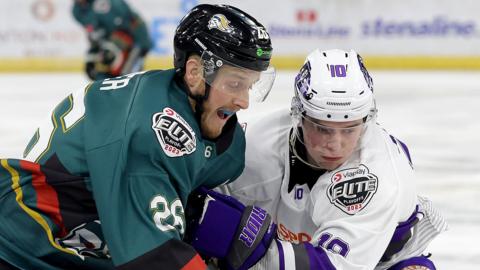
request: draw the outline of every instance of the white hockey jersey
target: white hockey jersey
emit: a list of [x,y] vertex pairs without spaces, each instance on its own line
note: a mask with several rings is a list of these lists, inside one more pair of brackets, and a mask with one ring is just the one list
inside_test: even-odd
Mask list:
[[[414,175],[408,151],[399,140],[390,135],[376,123],[369,124],[355,152],[342,166],[333,171],[328,171],[321,175],[311,189],[305,184],[296,186],[288,193],[288,183],[292,177],[302,177],[290,175],[289,156],[289,134],[292,126],[288,111],[273,113],[256,123],[247,126],[246,133],[247,140],[246,167],[239,179],[220,190],[235,197],[245,204],[249,205],[254,204],[267,210],[277,224],[278,235],[280,239],[294,243],[309,242],[315,247],[322,246],[327,252],[328,258],[336,269],[386,269],[401,260],[421,254],[433,237],[446,228],[444,220],[432,209],[429,201],[417,196]],[[406,221],[414,212],[418,204],[423,218],[413,229],[413,236],[402,249],[387,262],[379,263],[399,223]],[[271,247],[268,253],[255,269],[295,269],[295,259],[287,256],[294,256],[293,252],[281,251],[286,265],[280,266],[272,261],[278,252],[275,247]],[[423,230],[421,236],[418,230]]]

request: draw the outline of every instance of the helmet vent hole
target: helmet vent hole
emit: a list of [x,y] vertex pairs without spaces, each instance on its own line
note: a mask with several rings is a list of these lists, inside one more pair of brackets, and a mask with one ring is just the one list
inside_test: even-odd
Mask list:
[[364,94],[364,91],[362,91],[358,94],[360,95]]
[[348,58],[348,53],[345,53],[345,57]]
[[333,90],[330,92],[335,93],[346,93],[346,91],[343,91]]
[[327,114],[327,118],[331,118],[331,115],[329,114]]
[[326,57],[327,57],[326,53],[324,52],[323,51],[323,56]]
[[348,115],[344,115],[344,118],[347,119],[348,119]]

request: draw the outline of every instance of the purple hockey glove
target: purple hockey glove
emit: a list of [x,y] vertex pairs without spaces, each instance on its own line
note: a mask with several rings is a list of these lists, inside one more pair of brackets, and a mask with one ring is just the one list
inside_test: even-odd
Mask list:
[[266,252],[269,246],[276,234],[276,224],[272,222],[269,214],[264,210],[255,206],[245,206],[237,200],[235,198],[202,188],[200,188],[197,192],[193,207],[201,207],[197,202],[204,202],[203,208],[201,214],[195,220],[197,224],[189,224],[194,228],[189,228],[190,231],[189,236],[191,243],[200,254],[207,257],[214,257],[219,259],[221,264],[225,264],[227,269],[238,270],[247,269],[256,263]]

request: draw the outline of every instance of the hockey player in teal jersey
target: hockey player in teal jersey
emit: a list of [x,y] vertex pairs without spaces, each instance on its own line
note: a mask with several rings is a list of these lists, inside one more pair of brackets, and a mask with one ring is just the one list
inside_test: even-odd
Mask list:
[[202,185],[211,188],[233,180],[243,171],[245,144],[244,133],[237,121],[236,112],[249,106],[249,94],[257,94],[261,100],[270,90],[275,74],[270,62],[272,48],[268,34],[263,26],[245,12],[230,6],[200,5],[190,11],[179,24],[174,37],[175,56],[174,63],[175,69],[135,73],[92,83],[84,89],[69,96],[56,106],[50,117],[36,132],[24,152],[24,159],[0,159],[0,269],[172,269],[197,270],[206,269],[205,263],[193,248],[182,241],[186,228],[184,207],[191,191]]
[[89,43],[89,49],[86,56],[85,63],[85,71],[90,79],[95,80],[118,76],[139,71],[143,69],[143,61],[146,55],[153,45],[145,23],[139,15],[131,9],[127,3],[123,0],[75,0],[72,11],[74,17],[86,30]]

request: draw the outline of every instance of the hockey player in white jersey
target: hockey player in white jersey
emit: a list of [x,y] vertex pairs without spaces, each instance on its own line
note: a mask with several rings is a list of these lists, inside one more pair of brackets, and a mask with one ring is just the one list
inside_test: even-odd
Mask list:
[[[240,178],[222,189],[223,193],[233,196],[241,202],[209,191],[194,239],[194,245],[201,253],[222,259],[227,269],[283,269],[287,270],[304,269],[387,269],[391,270],[410,269],[435,269],[434,264],[424,253],[430,241],[447,227],[446,223],[427,199],[417,195],[415,176],[409,150],[404,143],[384,130],[376,121],[376,109],[372,80],[359,55],[353,51],[331,50],[323,51],[315,50],[307,58],[295,80],[295,91],[290,111],[275,112],[247,128],[246,168]],[[266,218],[262,209],[242,207],[245,205],[254,205],[263,209],[272,216]],[[248,253],[234,258],[243,245]],[[219,245],[227,251],[219,253]],[[238,226],[224,226],[233,223]]]

